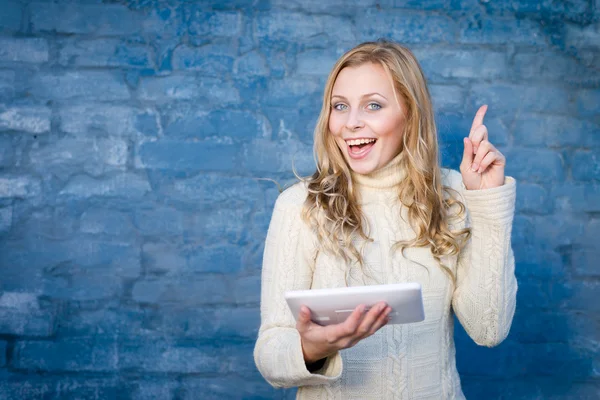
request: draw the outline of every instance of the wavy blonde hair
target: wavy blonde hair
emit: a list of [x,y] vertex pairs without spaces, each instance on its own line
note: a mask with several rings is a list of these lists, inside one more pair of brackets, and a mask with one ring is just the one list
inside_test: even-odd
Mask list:
[[334,66],[326,82],[322,107],[314,133],[314,152],[317,170],[311,177],[305,179],[309,192],[303,208],[303,217],[316,231],[319,241],[324,249],[349,261],[354,260],[363,264],[361,252],[352,241],[357,238],[371,240],[368,235],[348,164],[329,130],[332,89],[340,71],[347,67],[356,67],[366,63],[381,64],[392,79],[396,93],[403,101],[405,112],[405,121],[401,151],[406,152],[399,167],[407,171],[405,180],[399,188],[398,198],[408,210],[408,221],[416,232],[414,239],[396,243],[394,250],[404,251],[407,247],[429,247],[434,257],[454,282],[455,277],[452,271],[440,261],[443,256],[458,254],[471,233],[468,228],[457,231],[450,231],[448,218],[464,216],[465,206],[450,193],[451,189],[442,185],[436,128],[430,96],[423,73],[415,57],[410,50],[396,43],[381,40],[360,44],[343,55]]

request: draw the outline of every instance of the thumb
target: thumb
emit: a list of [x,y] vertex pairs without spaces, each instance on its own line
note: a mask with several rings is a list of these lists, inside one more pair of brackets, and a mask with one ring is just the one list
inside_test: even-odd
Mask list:
[[308,307],[302,305],[299,315],[296,326],[299,331],[303,331],[307,330],[312,322],[311,319],[311,313]]
[[461,165],[466,168],[470,168],[471,165],[473,161],[475,155],[473,153],[473,144],[471,140],[469,138],[465,137],[463,140],[464,146],[463,158],[462,159]]

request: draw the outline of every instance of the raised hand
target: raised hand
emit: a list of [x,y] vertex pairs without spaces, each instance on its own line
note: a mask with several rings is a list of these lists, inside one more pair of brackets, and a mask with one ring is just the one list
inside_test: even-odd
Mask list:
[[484,117],[487,111],[487,105],[484,105],[479,108],[474,118],[468,138],[464,138],[464,151],[460,169],[464,185],[469,190],[477,190],[493,188],[504,184],[506,159],[502,153],[494,147],[488,139],[488,132],[486,127],[483,123]]
[[380,302],[367,311],[364,305],[358,306],[343,323],[325,326],[321,326],[311,321],[310,310],[304,306],[301,308],[300,315],[297,322],[296,327],[300,334],[304,358],[307,364],[313,363],[332,354],[341,349],[352,347],[361,340],[373,334],[388,322],[388,316],[391,311],[391,307],[387,306],[385,302]]

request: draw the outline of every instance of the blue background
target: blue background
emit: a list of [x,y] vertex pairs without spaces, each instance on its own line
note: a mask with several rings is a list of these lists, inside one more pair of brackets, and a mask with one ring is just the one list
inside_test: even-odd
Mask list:
[[323,85],[328,72],[340,54],[362,41],[388,36],[414,49],[426,72],[436,109],[445,165],[456,168],[477,105],[490,104],[486,121],[491,139],[508,156],[507,172],[519,181],[513,238],[519,284],[518,307],[509,338],[496,349],[478,348],[457,328],[458,365],[468,399],[590,399],[600,397],[600,245],[600,1],[349,0],[125,1],[0,1],[0,399],[166,399],[293,398],[295,391],[269,388],[255,369],[251,354],[259,323],[259,287],[263,242],[278,188],[269,178],[286,185],[293,181],[292,161],[303,175],[312,171],[312,130],[319,110]]

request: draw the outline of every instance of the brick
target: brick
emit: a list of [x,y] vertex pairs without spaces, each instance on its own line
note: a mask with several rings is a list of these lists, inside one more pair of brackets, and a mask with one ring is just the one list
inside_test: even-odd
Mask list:
[[564,277],[568,272],[568,266],[565,265],[562,254],[563,252],[546,245],[531,245],[515,243],[513,248],[516,266],[516,272],[517,279],[531,279],[531,277],[545,279],[559,279]]
[[358,39],[364,41],[382,37],[391,39],[408,44],[451,42],[455,40],[457,29],[456,23],[448,16],[428,14],[424,14],[419,12],[400,10],[381,10],[369,9],[368,11],[357,16],[356,25],[357,31],[360,32]]
[[0,340],[0,367],[4,367],[6,364],[7,343],[6,341]]
[[322,85],[315,81],[309,79],[289,78],[278,80],[269,80],[267,90],[267,96],[264,100],[266,105],[275,106],[280,106],[283,104],[299,104],[303,106],[307,104],[321,104],[322,89]]
[[135,283],[132,289],[132,299],[137,302],[155,304],[159,303],[164,304],[197,305],[219,304],[234,301],[227,296],[229,292],[223,278],[210,276],[205,278],[197,277],[190,277],[174,279],[153,279],[141,280]]
[[9,100],[7,99],[12,99],[15,93],[15,84],[16,76],[14,71],[10,70],[11,71],[0,71],[0,101]]
[[76,227],[78,218],[81,211],[71,205],[58,205],[32,210],[30,206],[16,203],[14,207],[13,218],[17,236],[26,236],[26,232],[35,231],[37,235],[54,240],[64,240],[73,236],[77,231]]
[[499,377],[507,378],[517,376],[517,372],[515,368],[511,368],[512,364],[510,355],[518,351],[519,347],[510,343],[503,343],[499,347],[491,348],[476,345],[464,332],[460,326],[455,328],[456,345],[457,351],[456,363],[461,375],[466,377],[475,375],[484,376],[488,378]]
[[149,46],[139,44],[131,43],[116,39],[93,39],[91,40],[70,40],[64,43],[62,48],[60,49],[58,58],[61,65],[66,66],[97,67],[120,67],[143,68],[152,68],[153,62]]
[[114,237],[131,237],[134,233],[134,229],[130,218],[127,213],[115,210],[102,208],[93,208],[87,210],[81,215],[80,224],[80,228],[81,232],[92,234],[99,234]]
[[156,135],[160,127],[157,113],[151,109],[138,109],[121,105],[117,106],[102,104],[86,104],[84,105],[66,106],[59,108],[60,126],[61,130],[67,133],[79,136],[95,133],[100,133],[112,136],[119,136]]
[[190,273],[187,254],[189,249],[165,243],[145,243],[142,248],[142,261],[144,268],[147,273],[159,276],[177,276],[186,275]]
[[437,80],[442,79],[462,78],[472,79],[501,79],[506,75],[507,67],[507,57],[505,53],[497,51],[474,49],[465,49],[457,48],[455,49],[429,49],[415,50],[415,54],[421,65],[424,71],[426,76]]
[[[295,389],[276,389],[271,386],[263,379],[251,380],[227,376],[229,377],[202,377],[184,378],[181,393],[181,400],[195,400],[201,391],[204,400],[217,400],[227,398],[234,398],[279,399],[285,393],[295,392]],[[284,397],[287,399],[292,399],[292,395]]]
[[166,136],[181,139],[203,138],[214,137],[223,138],[227,137],[239,140],[247,140],[256,137],[266,137],[270,136],[270,126],[268,121],[264,116],[245,110],[227,110],[223,109],[206,112],[201,110],[193,109],[177,109],[165,116],[164,127],[164,132]]
[[13,207],[11,206],[8,206],[0,208],[0,233],[6,232],[9,231],[12,225],[13,213]]
[[28,374],[15,374],[5,380],[0,387],[0,398],[7,400],[20,400],[24,399],[33,400],[51,399],[55,400],[98,399],[112,399],[117,398],[121,393],[118,378],[103,378],[58,376],[54,375],[42,377],[40,374],[32,376]]
[[504,18],[496,16],[482,19],[476,16],[464,21],[460,29],[459,40],[461,43],[484,44],[503,44],[510,43],[528,45],[537,45],[542,46],[547,45],[546,35],[537,21],[526,19]]
[[234,74],[241,76],[269,76],[269,67],[264,55],[257,51],[251,51],[247,53],[242,55],[236,59],[234,64],[233,69]]
[[112,72],[86,71],[80,71],[76,72],[67,72],[61,75],[41,73],[33,78],[30,90],[33,96],[41,99],[58,100],[83,99],[87,101],[92,100],[128,100],[130,96],[127,87],[117,74]]
[[0,38],[0,61],[5,62],[35,63],[40,64],[48,61],[49,57],[48,44],[46,40],[41,38]]
[[[201,338],[206,341],[225,340],[255,339],[260,325],[260,311],[258,307],[236,307],[220,306],[214,309],[210,309],[206,307],[178,309],[161,309],[159,318],[160,322],[155,324],[157,334],[172,337],[178,340],[185,340]],[[206,321],[212,321],[208,325]],[[145,326],[151,325],[145,322]]]
[[236,159],[238,152],[238,147],[234,145],[209,142],[188,142],[163,141],[159,142],[147,142],[141,145],[138,153],[139,155],[137,166],[141,168],[174,170],[183,171],[231,171],[235,169],[236,165]]
[[116,295],[121,291],[122,278],[134,278],[139,276],[141,271],[140,260],[140,249],[135,245],[78,239],[56,241],[39,236],[34,240],[25,241],[7,240],[0,243],[0,264],[2,272],[4,290],[42,292],[52,297],[83,300],[110,297]]
[[466,94],[464,89],[458,86],[452,85],[429,85],[429,89],[433,105],[437,113],[442,110],[446,110],[450,111],[462,109],[464,106]]
[[315,166],[311,146],[306,144],[291,140],[284,142],[275,142],[258,139],[244,146],[242,163],[244,170],[250,171],[255,173],[278,172],[286,172],[291,173],[294,166],[300,175],[307,175],[314,172]]
[[233,273],[238,271],[242,265],[243,250],[238,246],[227,245],[205,246],[175,246],[167,244],[157,243],[151,243],[143,245],[143,260],[146,272],[162,276],[189,276],[198,273]]
[[576,100],[577,110],[579,115],[592,117],[597,115],[600,104],[600,89],[584,89],[578,91],[576,95]]
[[186,179],[179,180],[175,182],[170,190],[171,195],[176,199],[194,203],[195,207],[200,207],[212,209],[212,206],[218,205],[222,207],[228,206],[235,209],[248,204],[248,199],[259,199],[262,195],[262,191],[257,180],[252,178],[247,178],[228,176],[222,176],[211,174],[200,174],[195,177]]
[[118,334],[120,338],[129,338],[141,334],[143,330],[142,323],[144,312],[133,313],[124,306],[120,306],[119,310],[105,308],[101,308],[97,310],[86,310],[76,303],[67,303],[62,306],[61,313],[56,316],[56,334],[66,338],[95,337],[108,339],[114,337]]
[[539,114],[525,114],[517,118],[514,129],[517,143],[521,145],[541,147],[545,146],[552,147],[562,147],[566,146],[579,147],[585,147],[600,143],[594,136],[594,132],[600,133],[600,125],[578,118]]
[[[568,83],[575,84],[580,84],[584,83],[593,84],[600,79],[599,73],[563,53],[559,52],[542,51],[543,52],[517,53],[513,58],[515,78],[520,80],[535,81],[563,80]],[[564,71],[570,71],[567,75]]]
[[172,60],[174,70],[190,70],[197,71],[204,76],[210,76],[219,77],[232,72],[234,58],[236,54],[234,50],[230,44],[225,45],[221,44],[208,44],[200,47],[180,46],[173,51]]
[[45,285],[43,291],[45,295],[52,299],[66,301],[84,302],[103,301],[121,297],[123,290],[123,280],[120,278],[104,271],[98,270],[87,271],[83,272],[78,270],[63,272],[59,266],[52,271],[53,276],[45,279]]
[[192,232],[204,238],[209,245],[225,242],[233,244],[245,241],[246,237],[246,231],[244,222],[248,220],[251,210],[248,205],[233,209],[219,207],[205,213],[196,213],[190,217],[192,228]]
[[71,174],[73,170],[82,167],[84,171],[92,175],[97,176],[109,171],[125,169],[128,156],[128,144],[125,140],[113,138],[105,139],[97,138],[70,138],[66,137],[43,146],[31,150],[30,159],[31,165],[38,170],[50,171],[67,176]]
[[175,76],[162,77],[142,78],[140,82],[139,95],[142,100],[162,102],[167,102],[175,100],[191,100],[202,101],[210,103],[233,104],[239,102],[239,94],[237,89],[229,82],[219,78],[204,77],[200,79],[190,76]]
[[565,24],[565,46],[572,48],[579,48],[592,47],[597,50],[600,46],[598,43],[600,43],[600,23],[594,20],[594,23],[584,25],[574,24],[571,23]]
[[0,9],[0,29],[4,29],[10,31],[16,31],[20,30],[23,10],[22,6],[20,2],[16,1],[6,0],[8,1],[3,1],[3,5]]
[[589,248],[587,247],[573,251],[572,258],[572,268],[575,272],[577,277],[588,278],[596,278],[600,277],[600,269],[598,266],[598,261],[600,258],[600,251],[595,248]]
[[34,32],[47,31],[55,31],[59,33],[88,34],[108,36],[129,35],[141,32],[140,18],[125,6],[113,4],[64,4],[36,3],[31,8],[31,24]]
[[38,196],[41,192],[41,182],[36,178],[25,176],[15,176],[5,175],[0,177],[0,198],[29,198]]
[[51,112],[50,108],[42,106],[11,106],[0,110],[0,131],[16,131],[36,134],[47,133],[50,129]]
[[316,100],[307,102],[305,98],[304,102],[307,103],[301,109],[291,108],[269,107],[264,110],[266,115],[270,122],[272,129],[272,138],[281,140],[292,139],[296,139],[306,143],[312,143],[314,130],[321,108],[321,104]]
[[[533,312],[529,310],[523,311],[517,309],[511,328],[511,335],[521,342],[526,343],[541,343],[564,342],[570,339],[571,334],[567,324],[570,317],[577,317],[574,315],[567,316],[565,313],[548,311],[544,312],[537,311]],[[543,326],[546,329],[538,329]]]
[[553,210],[553,202],[548,190],[543,186],[534,184],[520,183],[518,188],[516,204],[516,208],[518,212],[522,213],[545,214],[550,214]]
[[562,114],[572,106],[569,104],[570,92],[562,88],[549,86],[550,85],[538,86],[531,85],[525,86],[499,83],[497,84],[473,84],[470,101],[474,108],[479,105],[484,104],[489,104],[488,112],[492,111],[501,115],[512,115],[521,110],[534,112],[555,113]]
[[542,13],[547,14],[556,14],[573,16],[573,14],[579,13],[583,13],[589,10],[588,2],[584,0],[576,0],[566,3],[562,2],[527,0],[519,0],[521,1],[507,3],[501,2],[497,2],[486,4],[491,10],[514,11],[520,14],[528,13],[538,14]]
[[297,55],[297,63],[296,72],[300,75],[315,75],[321,77],[326,76],[330,73],[338,58],[342,54],[331,53],[320,50],[308,50]]
[[582,235],[584,227],[579,219],[576,219],[565,213],[557,213],[547,216],[532,216],[533,233],[534,237],[533,243],[539,245],[546,245],[555,249],[576,245],[578,238]]
[[221,11],[207,12],[200,7],[194,6],[189,11],[189,34],[193,37],[232,37],[237,36],[240,31],[242,26],[240,13],[236,11]]
[[[187,17],[182,7],[173,7],[168,3],[154,3],[145,15],[140,17],[144,34],[159,39],[169,39],[181,37],[186,34],[188,28],[186,23]],[[129,8],[133,5],[127,4]]]
[[151,209],[136,209],[133,214],[133,221],[139,233],[145,236],[154,236],[163,237],[181,234],[183,230],[184,220],[183,214],[178,210],[168,207],[157,206]]
[[198,249],[193,253],[189,255],[189,265],[193,271],[202,272],[208,272],[228,274],[234,273],[240,270],[242,266],[242,260],[243,254],[239,246],[216,245],[218,246],[204,246]]
[[513,176],[520,181],[529,182],[562,182],[564,179],[564,171],[561,156],[556,152],[551,150],[516,148],[512,148],[503,151],[507,160],[506,173],[508,175]]
[[423,10],[422,9],[428,10],[441,9],[446,9],[448,1],[446,0],[423,0],[425,1],[417,0],[392,0],[390,2],[393,7],[400,8],[407,8]]
[[83,371],[98,372],[112,372],[118,369],[119,355],[117,351],[117,345],[115,341],[94,340],[94,338],[78,338],[61,340],[52,342],[48,341],[19,341],[15,346],[12,366],[17,369],[44,371],[66,371],[79,372]]
[[13,143],[14,135],[10,133],[0,134],[0,167],[7,167],[15,165],[16,162],[15,157],[15,147]]
[[169,342],[156,340],[157,341],[142,343],[134,343],[130,342],[122,343],[119,347],[119,363],[121,368],[127,370],[135,369],[137,371],[186,374],[195,373],[216,373],[223,372],[225,365],[222,352],[213,346],[178,346],[167,343]]
[[566,299],[565,300],[564,307],[569,310],[578,310],[596,315],[600,310],[600,306],[595,299],[597,293],[600,288],[600,284],[593,280],[584,280],[584,281],[573,282],[573,295]]
[[[328,2],[322,2],[318,0],[270,0],[270,4],[272,8],[284,9],[298,12],[299,11],[314,14],[349,15],[355,15],[353,10],[351,8],[347,7],[348,3],[341,0],[332,0]],[[383,1],[367,0],[360,3],[362,7],[366,8],[375,7],[376,4],[384,8],[387,8],[393,6],[394,1],[388,0]]]
[[175,398],[175,392],[179,386],[179,383],[173,381],[169,378],[155,379],[150,380],[136,381],[127,381],[127,398],[133,400],[144,400],[167,399],[171,399]]
[[86,198],[98,196],[103,197],[120,197],[132,199],[135,198],[140,198],[152,190],[147,179],[132,173],[120,173],[101,179],[94,179],[88,176],[80,175],[75,175],[59,193],[59,195],[63,195]]
[[573,295],[573,289],[572,285],[551,280],[536,281],[531,279],[519,279],[519,289],[517,293],[517,303],[523,311],[528,310],[549,309],[555,309],[563,307],[565,300]]
[[582,181],[600,180],[600,154],[597,149],[596,151],[576,151],[571,160],[572,175],[574,179]]
[[233,292],[235,296],[235,300],[237,304],[259,304],[260,300],[260,276],[256,275],[251,276],[242,277],[235,280],[234,284],[234,288]]
[[[303,13],[282,11],[274,11],[267,13],[258,13],[255,19],[255,34],[260,42],[275,45],[281,41],[288,41],[290,37],[294,37],[297,42],[310,44],[311,39],[319,38],[318,42],[323,43],[323,41],[334,44],[354,42],[356,38],[351,25],[346,19],[327,15],[307,15]],[[333,30],[329,28],[333,26],[337,28]]]
[[4,292],[0,298],[0,333],[4,334],[34,337],[41,337],[53,335],[54,330],[54,314],[49,310],[44,310],[40,308],[36,294],[32,293],[8,292]]
[[557,210],[579,212],[600,212],[600,185],[592,183],[587,184],[575,183],[566,183],[561,185],[552,186],[552,196],[554,197]]

